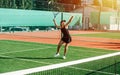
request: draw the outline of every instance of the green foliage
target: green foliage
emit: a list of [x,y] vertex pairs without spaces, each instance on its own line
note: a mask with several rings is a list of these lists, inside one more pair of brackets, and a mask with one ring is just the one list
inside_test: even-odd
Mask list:
[[25,9],[32,10],[30,9],[39,10],[46,10],[50,11],[48,10],[53,11],[64,11],[64,9],[63,5],[62,5],[58,3],[57,4],[57,0],[43,0],[45,1],[37,0],[0,0],[0,8],[7,8],[20,9]]
[[49,6],[49,10],[54,11],[64,11],[64,9],[63,5],[62,5],[59,3],[56,2],[59,0],[48,0],[48,3],[50,3]]
[[33,7],[33,0],[0,0],[0,8],[12,8],[25,9],[32,9]]
[[0,0],[0,8],[15,8],[16,7],[15,2],[15,0]]
[[21,7],[24,9],[32,9],[33,8],[33,4],[32,0],[23,0],[22,3]]

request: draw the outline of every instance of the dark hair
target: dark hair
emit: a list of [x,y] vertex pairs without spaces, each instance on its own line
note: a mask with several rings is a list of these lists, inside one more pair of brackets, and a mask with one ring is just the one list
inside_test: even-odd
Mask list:
[[66,22],[66,20],[61,20],[61,24],[63,22]]

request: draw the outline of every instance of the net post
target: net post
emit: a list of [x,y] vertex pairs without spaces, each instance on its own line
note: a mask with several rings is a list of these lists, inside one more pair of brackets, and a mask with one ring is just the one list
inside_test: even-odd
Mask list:
[[114,56],[114,61],[115,65],[114,63],[114,69],[115,75],[117,75],[117,65],[116,58]]
[[0,30],[1,28],[0,32],[2,32],[2,25],[0,25]]

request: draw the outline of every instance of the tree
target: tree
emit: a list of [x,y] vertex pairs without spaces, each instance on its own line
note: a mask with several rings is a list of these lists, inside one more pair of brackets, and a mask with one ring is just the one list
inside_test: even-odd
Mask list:
[[0,7],[3,8],[11,8],[24,9],[32,9],[33,7],[33,0],[0,0]]
[[60,1],[59,0],[48,0],[48,1],[50,4],[50,10],[53,11],[58,11],[63,12],[64,10],[64,8],[62,4],[58,2]]
[[20,8],[22,4],[22,0],[15,0],[15,5],[16,3],[17,8]]
[[22,4],[21,8],[24,9],[32,9],[33,7],[33,0],[22,0]]
[[2,9],[3,5],[3,1],[5,0],[0,0],[0,6]]

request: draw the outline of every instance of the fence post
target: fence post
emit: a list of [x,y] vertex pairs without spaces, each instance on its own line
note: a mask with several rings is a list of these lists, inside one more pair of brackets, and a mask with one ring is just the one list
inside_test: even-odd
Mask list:
[[0,27],[0,30],[1,28],[0,32],[2,32],[2,24]]

